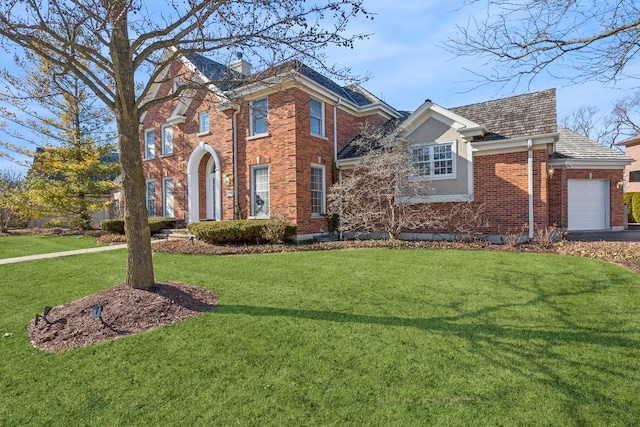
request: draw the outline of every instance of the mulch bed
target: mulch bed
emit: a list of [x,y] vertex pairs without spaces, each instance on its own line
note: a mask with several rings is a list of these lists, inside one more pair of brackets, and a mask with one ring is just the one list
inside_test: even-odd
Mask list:
[[[176,283],[158,283],[150,290],[135,289],[122,284],[69,303],[51,309],[45,319],[40,317],[31,321],[27,328],[32,344],[39,349],[53,352],[80,347],[128,335],[164,325],[173,324],[205,312],[213,311],[217,304],[217,294],[207,289]],[[94,307],[99,305],[103,307],[101,315],[102,320],[92,317]]]

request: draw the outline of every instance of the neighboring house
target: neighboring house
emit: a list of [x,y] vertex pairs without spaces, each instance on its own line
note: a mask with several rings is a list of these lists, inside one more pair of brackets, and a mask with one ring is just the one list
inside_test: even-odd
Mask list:
[[[528,227],[531,236],[536,229],[552,225],[571,230],[620,229],[624,226],[622,190],[618,188],[625,165],[632,160],[570,131],[557,128],[555,89],[449,109],[427,101],[411,114],[399,112],[357,85],[341,86],[299,62],[286,63],[268,82],[242,84],[242,78],[251,74],[251,66],[240,58],[228,67],[196,54],[189,54],[167,67],[149,96],[164,97],[192,79],[208,84],[209,90],[184,90],[178,100],[155,105],[141,119],[141,148],[147,185],[147,207],[150,215],[174,217],[188,222],[242,218],[286,217],[298,225],[298,239],[309,238],[328,229],[325,214],[326,193],[335,178],[334,167],[340,170],[353,167],[357,160],[349,143],[359,132],[361,123],[398,124],[393,134],[408,138],[416,144],[412,152],[424,175],[417,178],[429,180],[433,191],[412,202],[475,202],[484,203],[493,233],[504,233]],[[236,76],[239,84],[215,84],[226,76]],[[430,230],[407,230],[422,233]]]
[[[568,130],[557,127],[555,89],[447,109],[428,100],[400,124],[393,135],[405,138],[414,143],[414,162],[434,190],[420,198],[411,198],[412,203],[431,202],[439,203],[473,201],[484,206],[491,232],[499,234],[527,229],[530,237],[538,230],[551,225],[570,230],[618,230],[624,227],[622,179],[624,167],[632,162],[628,157]],[[351,168],[358,161],[352,157],[353,150],[348,146],[339,154],[338,168]],[[409,233],[405,237],[419,237]],[[413,230],[426,233],[430,230]]]
[[616,144],[619,146],[625,146],[625,154],[629,157],[634,160],[634,163],[625,168],[625,174],[624,178],[625,184],[625,192],[640,192],[640,134]]

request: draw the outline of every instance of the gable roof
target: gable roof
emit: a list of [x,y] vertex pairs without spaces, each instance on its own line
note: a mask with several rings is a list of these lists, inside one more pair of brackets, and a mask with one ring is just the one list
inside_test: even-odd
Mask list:
[[631,161],[631,159],[619,151],[609,148],[578,133],[566,128],[558,127],[559,138],[556,144],[556,149],[550,159],[596,160]]
[[220,90],[225,91],[232,89],[239,86],[238,80],[242,79],[242,75],[234,71],[230,68],[226,66],[197,53],[188,53],[185,56],[208,80],[215,83]]
[[[259,73],[266,77],[275,76],[288,71],[294,71],[305,77],[341,98],[346,100],[360,107],[371,105],[379,103],[392,107],[375,97],[357,84],[353,84],[345,86],[341,86],[331,79],[325,76],[298,60],[292,60]],[[252,79],[247,79],[239,73],[226,66],[208,58],[200,54],[192,53],[184,55],[204,76],[221,90],[225,92],[252,83]]]
[[[378,148],[379,146],[376,141],[372,141],[373,143],[367,146],[357,143],[361,140],[366,138],[360,132],[346,144],[337,154],[337,159],[339,160],[354,159],[363,156],[372,149]],[[406,112],[402,112],[402,117],[388,120],[382,125],[381,132],[382,136],[389,136],[410,114]]]
[[556,95],[555,88],[547,90],[478,103],[448,109],[449,110],[476,123],[485,126],[490,132],[486,139],[493,140],[508,139],[517,137],[550,134],[557,132]]

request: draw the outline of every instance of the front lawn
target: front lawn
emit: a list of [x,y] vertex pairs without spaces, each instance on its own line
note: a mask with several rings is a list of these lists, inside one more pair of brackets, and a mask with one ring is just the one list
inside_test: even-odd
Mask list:
[[483,251],[403,249],[360,249],[353,250],[233,256],[154,255],[157,280],[182,282],[214,289],[219,295],[219,309],[179,324],[76,350],[51,355],[32,348],[24,327],[46,305],[60,305],[124,280],[125,250],[0,266],[0,348],[0,425],[240,425],[247,426],[444,425],[635,425],[640,418],[640,276],[612,264],[575,257]]
[[40,254],[91,248],[104,245],[97,245],[95,237],[78,235],[79,236],[58,236],[36,235],[24,235],[22,236],[4,236],[0,237],[0,259]]

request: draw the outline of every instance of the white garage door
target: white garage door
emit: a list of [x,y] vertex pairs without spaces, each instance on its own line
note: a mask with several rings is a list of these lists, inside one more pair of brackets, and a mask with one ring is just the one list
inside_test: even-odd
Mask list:
[[568,180],[568,230],[601,230],[609,228],[609,180]]

